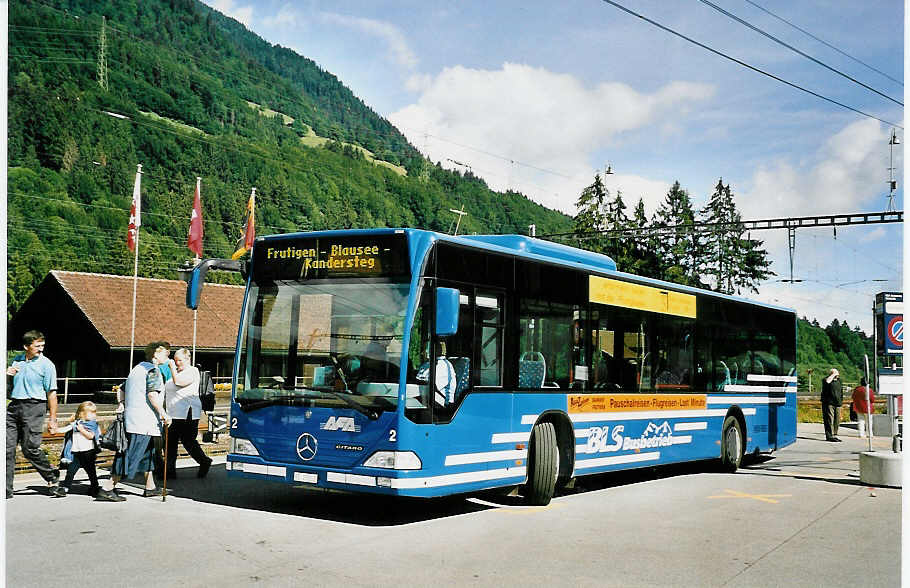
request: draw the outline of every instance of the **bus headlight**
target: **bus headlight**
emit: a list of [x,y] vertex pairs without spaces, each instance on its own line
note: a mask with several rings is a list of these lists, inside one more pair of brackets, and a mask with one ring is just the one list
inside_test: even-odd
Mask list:
[[364,462],[364,466],[378,468],[398,470],[418,470],[422,468],[422,464],[420,459],[414,452],[410,451],[401,452],[399,451],[378,451],[373,454]]
[[231,453],[236,454],[244,455],[259,456],[259,452],[249,440],[241,438],[235,438],[231,437]]

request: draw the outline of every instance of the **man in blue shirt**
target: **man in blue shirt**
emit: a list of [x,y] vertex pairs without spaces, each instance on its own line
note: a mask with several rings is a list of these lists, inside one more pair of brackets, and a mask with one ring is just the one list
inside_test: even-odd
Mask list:
[[43,353],[45,346],[45,338],[41,332],[33,330],[25,333],[23,337],[24,353],[17,355],[6,372],[13,380],[11,399],[7,407],[6,424],[7,431],[6,446],[6,499],[12,498],[16,448],[17,444],[21,446],[24,455],[49,485],[49,492],[52,496],[58,485],[59,471],[50,464],[46,455],[41,449],[46,409],[50,409],[49,428],[51,433],[57,433],[57,386],[55,365]]

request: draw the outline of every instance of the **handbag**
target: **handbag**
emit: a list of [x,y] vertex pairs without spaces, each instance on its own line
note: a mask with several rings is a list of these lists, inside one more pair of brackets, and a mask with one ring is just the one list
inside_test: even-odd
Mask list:
[[213,380],[209,370],[200,370],[199,396],[202,406],[202,410],[208,413],[213,411],[215,407],[215,392]]
[[115,420],[101,437],[99,444],[102,449],[108,449],[120,453],[125,452],[128,444],[123,413],[118,413]]

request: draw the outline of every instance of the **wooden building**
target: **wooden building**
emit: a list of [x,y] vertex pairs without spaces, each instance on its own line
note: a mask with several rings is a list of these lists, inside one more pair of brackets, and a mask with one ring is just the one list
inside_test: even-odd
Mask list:
[[[124,379],[131,368],[130,359],[133,282],[132,277],[67,271],[51,271],[8,323],[7,332],[9,350],[21,349],[22,333],[35,328],[46,335],[46,355],[56,364],[59,378],[107,378],[103,381],[69,381],[69,391],[83,394],[110,387],[117,379]],[[139,278],[137,291],[135,345],[132,364],[144,360],[144,345],[154,341],[168,341],[173,352],[182,346],[192,350],[194,312],[185,306],[186,283],[178,280]],[[231,376],[244,287],[209,283],[204,286],[198,311],[196,339],[196,363],[217,377]]]

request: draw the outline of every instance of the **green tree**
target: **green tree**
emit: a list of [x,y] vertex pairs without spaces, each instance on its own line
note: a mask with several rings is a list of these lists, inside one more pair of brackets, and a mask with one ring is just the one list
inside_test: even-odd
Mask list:
[[709,238],[701,254],[701,271],[705,274],[712,276],[715,290],[729,294],[741,293],[745,290],[757,291],[758,284],[772,275],[766,249],[762,249],[762,241],[752,239],[747,235],[742,223],[741,216],[736,207],[732,190],[719,179],[714,191],[705,207],[701,212],[701,217],[704,222],[714,225],[708,234]]
[[628,238],[631,250],[625,261],[627,265],[623,265],[620,269],[638,275],[655,278],[661,278],[661,264],[657,252],[659,239],[650,230],[650,223],[645,210],[643,199],[641,197],[636,206],[628,227],[633,229]]
[[694,228],[695,214],[688,191],[683,190],[677,180],[672,186],[655,214],[652,226],[660,231],[657,252],[662,264],[663,279],[682,284],[694,286],[702,285],[699,277],[700,257],[702,249],[702,240]]
[[578,211],[574,219],[574,232],[580,234],[587,234],[581,244],[585,249],[603,253],[606,249],[606,239],[602,233],[607,227],[607,200],[609,196],[608,192],[605,188],[599,174],[595,174],[593,183],[583,189],[576,203]]

